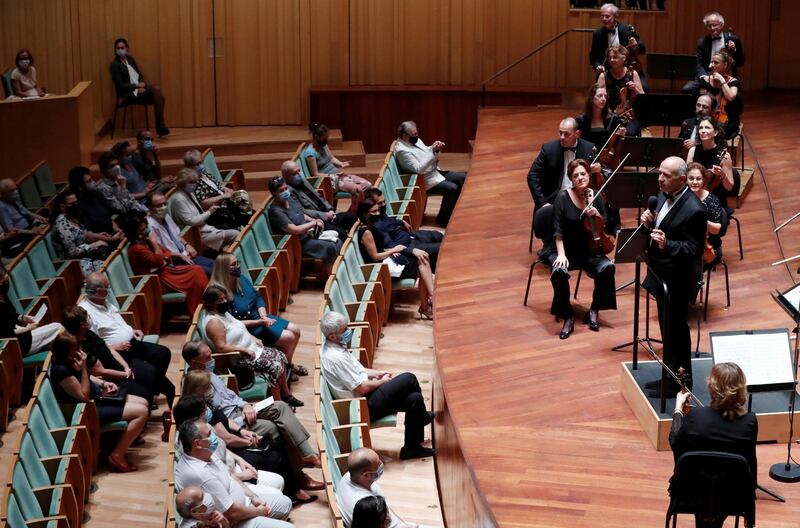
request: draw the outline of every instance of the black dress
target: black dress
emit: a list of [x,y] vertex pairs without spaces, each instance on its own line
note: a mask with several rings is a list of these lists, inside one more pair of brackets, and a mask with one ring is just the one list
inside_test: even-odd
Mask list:
[[581,133],[581,138],[591,142],[599,152],[606,143],[618,125],[623,123],[622,119],[617,115],[612,113],[607,117],[603,119],[603,127],[592,127],[592,116],[585,114],[578,115],[576,118],[578,125],[578,129]]
[[[415,256],[410,254],[413,247],[409,235],[409,243],[403,253],[399,257],[392,257],[398,265],[405,265],[398,279],[416,278],[418,274],[418,262]],[[364,261],[370,263],[379,263],[372,260],[363,242],[363,238],[366,231],[371,233],[378,253],[385,251],[384,234],[374,227],[369,227],[363,226],[359,228],[359,249]]]
[[0,338],[17,338],[22,355],[25,356],[30,350],[32,341],[31,332],[26,332],[15,335],[15,329],[19,322],[20,316],[16,311],[7,294],[0,294]]
[[[701,164],[705,169],[710,170],[713,166],[721,164],[721,158],[722,148],[716,146],[709,150],[704,150],[702,143],[698,143],[695,148],[693,157],[693,161]],[[721,182],[712,192],[719,198],[724,207],[727,202],[727,196],[738,196],[741,178],[738,170],[732,167],[733,178],[734,182],[733,187],[729,190],[725,189]]]
[[[90,381],[90,399],[94,401],[98,415],[100,424],[106,424],[122,420],[125,397],[122,387],[117,396],[110,398],[103,398],[101,388]],[[54,360],[51,364],[49,374],[55,397],[58,402],[62,404],[74,404],[83,402],[74,398],[62,387],[61,382],[70,377],[74,377],[80,382],[82,372],[74,370],[68,365],[57,362]]]
[[[615,78],[610,71],[604,72],[606,90],[608,95],[608,108],[614,112],[621,103],[621,90],[626,88],[629,76],[625,75],[619,79]],[[626,123],[626,136],[639,136],[641,133],[641,127],[638,121],[634,119]],[[631,98],[638,94],[627,94],[628,99],[632,102]],[[633,80],[632,73],[630,79]]]
[[[582,210],[573,203],[569,190],[562,190],[557,196],[553,205],[553,222],[554,238],[562,240],[570,270],[583,269],[595,282],[591,309],[595,310],[616,309],[615,282],[615,265],[604,255],[590,250],[591,233],[584,227],[584,222],[580,215]],[[553,286],[553,299],[550,312],[557,317],[564,319],[572,317],[573,311],[570,303],[569,274],[567,270],[553,269],[551,276],[551,282]],[[554,249],[542,254],[541,258],[552,267],[558,252]],[[600,214],[605,218],[607,209],[601,195],[593,204]]]
[[[159,394],[159,376],[156,367],[142,360],[135,358],[126,359],[134,375],[133,379],[126,379],[114,381],[125,393],[142,397],[152,404],[154,395]],[[98,360],[106,369],[124,371],[122,365],[117,361],[104,341],[92,331],[88,331],[80,345],[83,352],[87,354],[86,362],[90,372]]]
[[[725,213],[725,211],[719,199],[716,195],[709,193],[707,197],[701,201],[706,208],[708,221],[716,223],[722,223]],[[704,267],[707,268],[719,262],[722,256],[722,241],[721,237],[718,233],[717,235],[710,235],[707,237],[710,244],[714,249],[715,255],[715,261],[711,264],[704,264]]]

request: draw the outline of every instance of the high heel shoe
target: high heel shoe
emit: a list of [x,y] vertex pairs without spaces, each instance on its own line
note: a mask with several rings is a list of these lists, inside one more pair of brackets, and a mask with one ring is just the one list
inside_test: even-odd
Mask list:
[[571,316],[570,318],[565,319],[563,326],[559,336],[561,340],[567,339],[571,335],[574,330],[574,320]]
[[163,430],[161,438],[163,442],[167,442],[169,439],[170,430],[172,425],[172,417],[171,410],[168,409],[163,412],[162,416],[162,420]]
[[584,323],[589,325],[590,330],[597,332],[599,331],[598,313],[594,310],[590,309],[586,314],[584,318]]
[[112,472],[123,473],[134,472],[138,470],[138,468],[136,465],[127,463],[124,459],[120,461],[115,458],[113,454],[108,454],[107,461],[109,466]]
[[424,312],[422,308],[418,308],[418,316],[419,320],[431,320],[433,319],[432,314],[432,310],[429,309],[425,311]]

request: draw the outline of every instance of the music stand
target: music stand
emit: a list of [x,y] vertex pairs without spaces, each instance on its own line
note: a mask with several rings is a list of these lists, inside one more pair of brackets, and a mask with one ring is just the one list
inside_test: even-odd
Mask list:
[[[659,194],[658,175],[653,172],[617,172],[605,188],[606,201],[610,204],[619,209],[626,208],[637,208],[640,212],[647,204],[648,196],[653,196]],[[625,144],[630,140],[639,138],[627,138],[623,144]]]
[[[631,166],[651,168],[658,167],[663,160],[671,156],[677,156],[682,157],[683,140],[678,138],[660,137],[629,137],[622,142],[621,151],[621,156],[630,155],[625,165]],[[657,188],[654,194],[658,192]]]
[[639,95],[634,99],[633,106],[636,117],[642,127],[653,125],[664,127],[665,136],[669,136],[669,126],[680,126],[686,118],[695,115],[695,98],[690,94],[678,94],[648,93]]
[[679,79],[682,80],[691,80],[696,78],[696,57],[693,55],[661,53],[655,53],[649,52],[647,56],[648,75],[653,78],[670,80],[670,92],[674,92],[674,81]]

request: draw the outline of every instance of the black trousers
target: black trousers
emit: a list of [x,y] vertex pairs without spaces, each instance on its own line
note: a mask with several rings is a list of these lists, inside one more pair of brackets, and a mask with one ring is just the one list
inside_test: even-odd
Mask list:
[[405,412],[405,447],[413,447],[420,445],[424,438],[424,418],[427,411],[418,381],[414,374],[406,372],[398,375],[368,395],[367,400],[371,420],[376,420],[398,412]]
[[433,230],[419,230],[411,233],[412,237],[416,240],[415,247],[427,252],[429,255],[431,267],[432,270],[435,274],[440,246],[443,239],[443,235],[441,232]]
[[[615,265],[604,255],[590,254],[583,263],[576,263],[571,269],[583,269],[594,281],[593,300],[590,308],[597,311],[611,309],[616,309],[615,278]],[[562,319],[573,317],[573,310],[570,300],[570,288],[569,283],[570,275],[567,270],[553,268],[551,274],[550,280],[553,287],[553,298],[551,306],[551,314]],[[550,251],[543,254],[541,258],[551,267],[557,256],[557,252]]]
[[174,384],[170,381],[166,375],[171,359],[171,352],[167,347],[154,343],[150,343],[135,339],[130,340],[131,347],[124,358],[129,362],[129,358],[143,361],[155,367],[158,377],[155,383],[157,389],[156,393],[164,394],[171,409],[175,396],[175,389]]
[[437,224],[442,227],[446,227],[449,221],[455,207],[466,177],[466,173],[450,171],[439,171],[446,177],[444,181],[426,191],[430,194],[441,194],[443,197],[440,209],[436,219]]
[[[688,320],[688,310],[692,288],[686,283],[695,275],[690,271],[683,280],[666,280],[670,299],[667,314],[663,291],[650,276],[644,284],[656,299],[659,323],[663,344],[662,358],[667,367],[677,374],[679,368],[683,367],[691,380],[692,371],[691,360],[691,338]],[[686,383],[690,388],[692,384]]]
[[[282,442],[278,441],[271,444],[267,451],[255,451],[244,448],[235,449],[235,453],[258,470],[274,472],[280,475],[284,478],[284,485],[283,494],[291,498],[293,498],[300,489],[300,482],[299,477],[291,465],[288,454]],[[256,483],[256,479],[247,482]]]

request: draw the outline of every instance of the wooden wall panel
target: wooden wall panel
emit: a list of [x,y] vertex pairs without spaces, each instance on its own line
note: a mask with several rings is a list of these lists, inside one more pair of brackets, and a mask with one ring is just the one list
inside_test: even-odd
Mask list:
[[305,40],[309,47],[310,55],[313,59],[313,65],[310,69],[310,81],[312,85],[348,85],[350,81],[349,51],[350,23],[348,14],[349,8],[349,0],[329,0],[322,2],[312,0],[309,10],[309,37]]
[[800,17],[800,2],[789,0],[773,0],[773,4],[777,4],[776,17],[771,23],[770,42],[769,85],[778,88],[795,88],[800,86],[800,70],[797,66],[800,62],[800,48],[792,43],[796,40],[795,25]]

